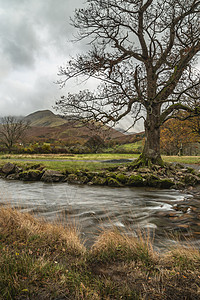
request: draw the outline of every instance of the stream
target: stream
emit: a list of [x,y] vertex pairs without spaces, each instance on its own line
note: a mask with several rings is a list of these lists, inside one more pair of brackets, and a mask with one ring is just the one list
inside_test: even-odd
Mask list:
[[33,182],[11,181],[0,179],[0,205],[10,204],[11,206],[20,208],[24,211],[33,213],[37,216],[43,217],[49,221],[55,221],[59,220],[65,224],[70,223],[75,223],[80,229],[82,238],[84,239],[87,246],[91,246],[102,228],[110,229],[108,228],[116,227],[131,235],[136,235],[138,230],[147,230],[154,239],[154,244],[157,249],[165,249],[176,243],[177,236],[181,235],[185,238],[190,237],[195,245],[199,247],[200,243],[200,195],[193,196],[176,190],[161,190],[153,188],[118,188],[97,186],[79,185],[72,185],[65,183],[49,184],[41,182]]

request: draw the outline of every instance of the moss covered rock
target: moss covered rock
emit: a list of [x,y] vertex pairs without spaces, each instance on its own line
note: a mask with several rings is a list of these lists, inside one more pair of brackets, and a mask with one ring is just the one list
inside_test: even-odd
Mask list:
[[157,176],[152,174],[146,177],[146,179],[147,185],[151,187],[160,187],[160,185],[161,179]]
[[79,183],[79,179],[77,175],[75,174],[69,174],[67,178],[67,182],[70,183],[74,184],[75,182],[75,184]]
[[52,170],[46,170],[43,175],[42,174],[41,180],[45,182],[59,182],[64,180],[65,178],[65,177],[61,172]]
[[2,171],[3,173],[7,175],[12,174],[16,172],[16,165],[9,162],[7,163],[4,165],[3,164]]
[[118,175],[117,173],[116,178],[120,183],[125,184],[128,182],[129,178],[128,176],[121,173],[119,174]]
[[85,175],[80,176],[78,177],[78,181],[82,184],[87,184],[89,182],[89,178]]
[[198,176],[191,174],[186,174],[183,179],[183,181],[186,185],[190,185],[193,186],[197,184],[200,184],[200,178]]
[[122,184],[116,179],[111,177],[107,179],[108,184],[109,186],[118,187],[122,186]]
[[91,180],[90,184],[99,185],[106,185],[107,183],[107,179],[103,177],[98,176],[94,176],[92,179],[92,182]]
[[151,187],[162,188],[167,188],[165,189],[171,188],[175,184],[171,179],[167,178],[159,178],[159,177],[155,175],[151,175],[147,177],[147,185]]
[[173,185],[174,187],[174,182],[170,179],[166,179],[168,178],[164,179],[161,179],[159,183],[159,187],[162,188],[166,188],[167,189],[172,187]]
[[146,185],[146,181],[145,180],[141,175],[132,175],[129,177],[128,184],[128,185],[133,186],[141,187]]
[[18,178],[21,180],[28,181],[36,181],[40,180],[44,172],[39,170],[35,170],[35,169],[33,170],[32,169],[25,171],[21,172],[18,174]]

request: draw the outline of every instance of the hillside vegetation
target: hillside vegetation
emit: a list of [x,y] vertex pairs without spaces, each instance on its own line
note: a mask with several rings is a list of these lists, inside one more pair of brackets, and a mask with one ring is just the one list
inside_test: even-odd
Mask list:
[[24,121],[28,122],[31,127],[54,127],[62,125],[67,123],[67,121],[62,118],[61,117],[56,115],[52,112],[49,110],[41,110],[43,111],[38,111],[30,114],[24,118]]
[[28,122],[30,127],[27,133],[27,140],[39,142],[39,141],[48,142],[62,141],[69,144],[77,144],[75,143],[84,144],[92,135],[98,135],[104,138],[109,140],[114,139],[120,139],[125,137],[124,134],[112,128],[105,126],[100,127],[98,123],[89,124],[86,126],[80,121],[75,121],[69,117],[63,117],[56,115],[52,112],[48,110],[34,112],[23,119]]

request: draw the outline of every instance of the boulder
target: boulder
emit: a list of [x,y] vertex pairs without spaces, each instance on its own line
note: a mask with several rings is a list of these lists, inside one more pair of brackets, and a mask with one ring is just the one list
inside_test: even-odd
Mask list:
[[90,184],[99,185],[106,185],[107,181],[107,179],[103,177],[95,176],[92,178],[92,182],[91,180]]
[[6,178],[6,179],[11,180],[18,180],[19,178],[19,174],[17,173],[12,173],[14,174],[9,174]]
[[159,187],[162,188],[167,189],[172,187],[173,185],[174,187],[174,183],[173,180],[172,180],[168,178],[164,178],[166,179],[161,179],[159,183]]
[[64,180],[65,178],[65,177],[61,172],[52,170],[46,170],[43,175],[42,174],[41,180],[45,182],[59,182]]
[[117,173],[116,178],[120,183],[125,184],[126,184],[129,179],[129,177],[121,173],[119,174],[118,175]]
[[69,174],[67,178],[67,182],[69,183],[76,184],[80,184],[78,176],[75,174]]
[[7,175],[12,174],[16,172],[16,165],[13,164],[9,162],[5,164],[2,168],[2,172]]
[[112,178],[109,178],[107,179],[108,185],[114,187],[119,187],[123,185],[121,184],[119,184],[121,183],[117,180],[111,177]]
[[195,186],[195,185],[200,183],[200,178],[198,176],[190,174],[186,174],[183,180],[186,185],[188,185]]
[[146,182],[146,180],[140,175],[131,175],[129,178],[128,184],[129,186],[133,186],[140,187],[145,186]]
[[19,179],[26,181],[36,181],[40,180],[44,172],[43,172],[39,170],[35,170],[29,169],[31,170],[24,171],[19,173],[18,178],[19,176]]

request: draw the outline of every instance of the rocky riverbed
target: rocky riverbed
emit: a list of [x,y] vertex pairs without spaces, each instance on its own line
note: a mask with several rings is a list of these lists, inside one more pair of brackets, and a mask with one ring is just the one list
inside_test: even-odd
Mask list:
[[112,167],[96,172],[92,172],[86,169],[85,170],[75,171],[71,173],[66,170],[65,172],[61,172],[53,170],[48,170],[39,163],[31,166],[32,167],[22,169],[15,164],[10,162],[3,165],[3,166],[0,170],[1,177],[10,180],[36,181],[51,182],[66,182],[74,184],[100,185],[104,185],[116,187],[130,186],[137,187],[144,187],[169,188],[182,189],[197,186],[200,182],[200,171],[189,166],[185,166],[178,164],[167,164],[163,167],[158,165],[154,165],[150,168],[144,167],[134,168],[132,164],[122,165],[116,167]]

